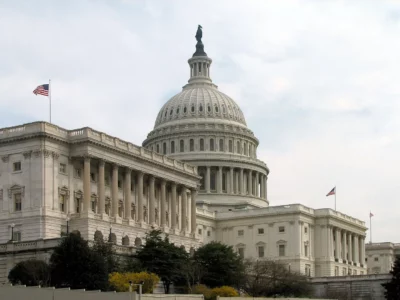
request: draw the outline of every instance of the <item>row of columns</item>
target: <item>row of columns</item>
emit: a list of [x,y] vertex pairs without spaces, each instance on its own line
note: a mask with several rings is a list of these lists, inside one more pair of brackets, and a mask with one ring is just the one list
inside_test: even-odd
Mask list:
[[333,248],[335,253],[335,258],[339,260],[356,263],[357,264],[365,264],[365,237],[336,227],[329,227],[332,242],[334,242]]
[[[226,189],[228,194],[249,195],[265,199],[267,199],[267,176],[262,173],[248,169],[230,167],[226,173]],[[217,168],[217,173],[215,178],[216,182],[216,193],[223,193],[223,166],[214,167],[206,166],[205,174],[202,174],[204,178],[204,188],[207,193],[211,193],[211,168]],[[247,178],[247,189],[245,189],[245,173]]]
[[[174,182],[169,182],[171,190],[171,229],[177,229],[176,218],[177,213],[176,206],[178,195],[178,186],[180,190],[181,202],[181,230],[185,232],[188,230],[186,222],[188,208],[187,205],[188,200],[187,195],[189,189],[191,194],[191,231],[194,235],[196,228],[196,204],[197,190],[189,188],[183,185],[179,185]],[[124,202],[124,218],[131,221],[131,212],[132,196],[131,192],[132,186],[132,169],[127,167],[123,167],[113,164],[112,168],[111,201],[111,209],[110,216],[114,217],[118,217],[118,203],[119,199],[118,194],[118,181],[119,169],[124,169],[124,193],[125,197]],[[84,157],[83,185],[83,206],[84,212],[90,212],[91,190],[91,180],[90,176],[91,170],[91,157]],[[98,185],[99,207],[99,214],[105,214],[105,162],[100,160],[98,166]],[[143,223],[143,212],[144,202],[143,191],[144,173],[140,171],[134,171],[137,175],[137,191],[138,189],[137,206],[138,210],[137,219],[137,223]],[[156,177],[149,174],[149,208],[148,219],[150,225],[156,225],[155,214],[155,187]],[[160,211],[161,215],[160,222],[161,227],[166,226],[166,203],[167,199],[166,194],[167,179],[159,178],[160,184]]]

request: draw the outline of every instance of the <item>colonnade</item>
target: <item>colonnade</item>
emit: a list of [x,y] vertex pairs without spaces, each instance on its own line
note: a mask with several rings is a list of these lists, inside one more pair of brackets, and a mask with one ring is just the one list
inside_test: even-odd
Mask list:
[[354,233],[337,227],[329,226],[328,229],[328,236],[330,241],[328,245],[333,252],[331,254],[335,259],[336,261],[345,263],[356,266],[365,265],[365,236]]
[[[135,218],[137,223],[145,223],[145,216],[148,216],[147,221],[151,226],[156,225],[158,220],[161,227],[169,227],[172,229],[178,229],[177,216],[180,213],[180,228],[182,232],[188,232],[189,207],[190,209],[190,225],[191,233],[194,234],[196,229],[196,202],[197,190],[161,177],[157,177],[152,174],[146,174],[139,170],[133,170],[128,167],[110,163],[111,167],[111,202],[109,216],[116,218],[122,217],[123,219],[132,220],[132,216],[131,207],[137,208],[137,214],[135,211]],[[83,179],[83,212],[91,212],[91,174],[93,171],[91,170],[93,158],[89,157],[84,157]],[[104,160],[95,159],[98,163],[97,171],[98,177],[98,214],[102,215],[105,214],[106,203],[105,190],[105,166],[106,164]],[[119,216],[119,189],[123,188],[123,196],[124,216]],[[167,225],[168,208],[167,201],[167,193],[171,204],[170,218],[171,222]],[[147,179],[148,199],[144,199],[144,185],[145,178]],[[132,197],[133,185],[131,184],[135,184],[137,200],[134,202]],[[119,178],[120,172],[123,177],[123,187],[119,183]],[[181,200],[180,212],[176,210],[179,199]],[[160,207],[156,208],[156,199]],[[156,198],[156,190],[159,196]],[[191,196],[188,200],[188,192]],[[132,180],[133,175],[136,180]],[[158,208],[160,213],[158,217]]]
[[217,166],[206,166],[204,167],[198,167],[199,175],[202,176],[202,181],[201,190],[207,193],[222,193],[242,195],[248,195],[265,199],[267,199],[267,176],[263,173],[248,169],[240,168]]

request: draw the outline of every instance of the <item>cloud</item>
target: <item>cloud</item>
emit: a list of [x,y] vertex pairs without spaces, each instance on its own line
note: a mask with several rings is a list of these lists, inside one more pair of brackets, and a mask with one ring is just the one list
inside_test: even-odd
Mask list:
[[48,119],[48,103],[44,97],[36,97],[31,93],[35,87],[51,78],[53,83],[53,121],[66,128],[89,126],[140,145],[153,126],[160,107],[186,83],[189,73],[187,60],[195,50],[194,34],[198,24],[203,25],[205,50],[213,60],[211,76],[221,90],[235,99],[244,112],[248,124],[260,141],[258,156],[267,162],[271,170],[269,181],[269,197],[272,205],[297,202],[314,207],[333,207],[332,199],[324,196],[336,184],[338,189],[337,204],[339,210],[364,220],[368,219],[369,209],[374,212],[374,241],[397,241],[397,201],[400,142],[400,111],[398,73],[400,68],[399,11],[395,2],[343,1],[239,1],[176,1],[172,3],[161,1],[82,1],[54,2],[44,0],[37,2],[15,1],[4,4],[0,10],[0,27],[8,29],[0,31],[0,46],[2,53],[0,60],[0,127]]

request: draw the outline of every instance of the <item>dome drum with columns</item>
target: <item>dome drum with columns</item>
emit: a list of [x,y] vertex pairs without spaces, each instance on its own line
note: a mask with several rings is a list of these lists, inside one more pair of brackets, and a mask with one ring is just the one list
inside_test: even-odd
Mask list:
[[198,166],[198,172],[202,179],[198,198],[198,202],[206,202],[216,210],[221,210],[242,207],[263,207],[268,206],[267,193],[267,178],[269,171],[265,163],[257,159],[258,140],[247,126],[243,113],[233,99],[218,90],[218,86],[211,82],[210,69],[212,61],[204,51],[200,33],[198,40],[196,53],[188,61],[190,68],[190,78],[182,91],[170,99],[161,109],[157,117],[154,128],[148,135],[147,139],[143,142],[143,146],[151,150]]

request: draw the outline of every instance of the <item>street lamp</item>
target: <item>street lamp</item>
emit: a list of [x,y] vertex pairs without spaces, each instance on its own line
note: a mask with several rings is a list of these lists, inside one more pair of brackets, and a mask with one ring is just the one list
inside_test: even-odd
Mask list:
[[69,234],[69,222],[70,220],[69,213],[66,218],[66,222],[67,226],[66,231],[68,237]]
[[144,281],[142,281],[138,284],[135,284],[131,281],[129,281],[129,285],[130,299],[132,299],[132,286],[138,286],[139,288],[139,300],[141,300],[142,292],[142,286],[144,283]]
[[111,243],[112,241],[111,235],[112,233],[112,225],[110,222],[110,230],[108,242]]
[[15,241],[14,240],[14,229],[15,225],[13,222],[11,225],[11,242]]

